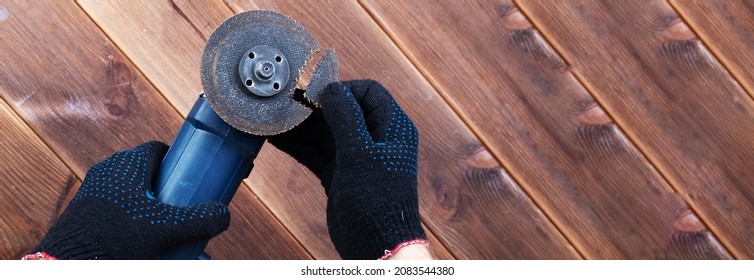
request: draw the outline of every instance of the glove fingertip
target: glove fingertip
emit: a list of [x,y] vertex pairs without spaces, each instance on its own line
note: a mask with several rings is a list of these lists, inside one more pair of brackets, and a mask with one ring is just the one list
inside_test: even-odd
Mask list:
[[213,235],[218,234],[228,228],[230,224],[230,211],[228,207],[224,204],[216,201],[207,202],[194,206],[202,212],[207,214],[204,218],[206,223]]
[[326,117],[332,113],[332,112],[342,100],[346,93],[344,91],[344,85],[339,82],[335,82],[328,84],[324,92],[323,97],[323,101],[322,110]]
[[149,184],[152,178],[156,175],[163,160],[169,148],[168,145],[159,141],[151,141],[140,145],[135,148],[134,147],[134,151],[141,152],[145,158],[144,160],[146,163],[145,167],[146,173],[147,178],[145,178]]
[[148,154],[153,155],[161,159],[162,159],[167,152],[170,146],[160,141],[150,141],[138,146],[143,148]]
[[356,99],[359,100],[359,104],[366,96],[372,96],[372,99],[376,98],[381,99],[393,99],[389,92],[382,84],[375,80],[369,79],[364,79],[362,80],[357,80],[347,81],[342,83],[344,86],[352,91]]
[[337,144],[339,142],[348,141],[359,133],[359,128],[366,126],[361,109],[350,90],[344,84],[337,82],[329,84],[323,95],[323,104],[322,108],[326,122],[330,128]]

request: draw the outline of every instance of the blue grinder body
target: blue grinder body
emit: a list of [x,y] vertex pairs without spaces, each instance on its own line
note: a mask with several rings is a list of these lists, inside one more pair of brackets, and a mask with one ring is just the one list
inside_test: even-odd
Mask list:
[[[266,138],[242,132],[232,127],[220,118],[210,106],[206,98],[202,94],[196,102],[172,143],[161,165],[154,186],[157,199],[166,204],[178,206],[189,206],[205,202],[216,201],[228,205],[241,183],[250,173],[253,167],[253,163]],[[200,259],[209,258],[203,251],[209,240],[183,245],[163,254],[162,259]]]

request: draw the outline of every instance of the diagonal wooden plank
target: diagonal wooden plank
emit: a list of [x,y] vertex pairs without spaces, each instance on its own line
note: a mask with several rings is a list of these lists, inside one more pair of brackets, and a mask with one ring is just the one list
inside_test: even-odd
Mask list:
[[750,71],[754,65],[754,2],[745,0],[726,1],[720,0],[670,0],[669,3],[674,6],[681,16],[696,33],[705,44],[726,67],[748,92],[754,98],[754,71]]
[[[424,222],[456,257],[465,259],[492,258],[578,258],[577,253],[504,170],[474,135],[431,87],[356,1],[230,1],[229,5],[237,12],[252,9],[278,10],[296,19],[309,28],[322,46],[334,46],[341,61],[341,79],[373,78],[378,80],[388,88],[415,121],[420,131],[420,204]],[[302,212],[296,206],[297,201],[289,201],[275,189],[261,189],[263,193],[275,196],[278,203],[292,212]]]
[[207,252],[214,259],[240,259],[244,260],[253,259],[312,259],[309,254],[295,239],[278,220],[248,188],[241,186],[230,204],[231,216],[231,224],[229,229],[217,237],[211,240],[207,248]]
[[754,221],[754,192],[751,187],[754,177],[751,161],[754,156],[754,102],[690,31],[665,1],[647,1],[641,5],[630,2],[608,1],[579,1],[557,2],[534,0],[523,0],[518,4],[545,36],[572,66],[573,71],[651,161],[733,255],[740,258],[754,258],[754,235],[749,234]]
[[[0,53],[0,75],[6,78],[0,80],[0,94],[61,158],[79,178],[83,178],[89,166],[118,150],[128,148],[149,140],[170,141],[183,119],[148,82],[73,1],[55,1],[37,2],[13,1],[1,4],[8,15],[0,24],[0,45],[4,51]],[[227,258],[246,257],[251,254],[261,257],[281,258],[308,257],[305,252],[260,202],[247,192],[244,205],[232,206],[232,229],[222,236],[236,240],[266,240],[249,244],[246,255],[234,255],[237,249],[213,241],[215,257]],[[253,230],[235,229],[253,226],[257,228]],[[282,238],[270,239],[269,235],[278,235]],[[252,208],[256,212],[238,210]]]
[[150,95],[150,88],[128,62],[73,3],[48,2],[44,5],[18,1],[3,4],[9,15],[0,27],[3,34],[0,43],[5,51],[0,54],[0,72],[5,79],[0,80],[0,86],[3,90],[3,97],[60,156],[81,179],[89,167],[113,152],[149,139],[170,140],[168,131],[175,131],[180,123],[174,111],[163,101]]
[[[479,133],[493,154],[502,160],[511,172],[585,257],[594,259],[727,258],[728,254],[700,223],[692,229],[676,226],[681,219],[694,219],[683,201],[644,158],[569,71],[568,67],[509,0],[464,3],[459,1],[419,1],[391,2],[367,0],[365,6],[425,75],[457,108],[460,113]],[[422,10],[421,20],[416,20],[414,11]],[[700,236],[679,245],[678,240],[686,241],[691,236]]]
[[233,10],[221,1],[202,1],[180,0],[171,0],[173,7],[194,29],[205,41],[218,26],[222,22],[229,17],[233,15]]
[[39,242],[57,217],[58,209],[62,207],[67,191],[78,182],[77,178],[49,148],[12,110],[4,101],[0,99],[0,130],[4,132],[0,136],[0,153],[4,159],[0,163],[0,176],[3,182],[0,188],[0,212],[3,216],[0,220],[0,259],[19,259],[24,255],[29,253]]

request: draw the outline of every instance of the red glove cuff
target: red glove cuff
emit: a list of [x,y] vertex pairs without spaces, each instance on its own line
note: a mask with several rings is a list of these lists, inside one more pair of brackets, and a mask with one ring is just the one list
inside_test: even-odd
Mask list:
[[21,260],[58,260],[58,259],[44,252],[37,252],[35,253],[29,254],[23,257]]
[[398,251],[404,247],[408,246],[409,245],[419,244],[428,245],[428,240],[422,239],[415,239],[398,244],[394,249],[390,250],[385,250],[385,254],[377,260],[384,260],[393,255]]

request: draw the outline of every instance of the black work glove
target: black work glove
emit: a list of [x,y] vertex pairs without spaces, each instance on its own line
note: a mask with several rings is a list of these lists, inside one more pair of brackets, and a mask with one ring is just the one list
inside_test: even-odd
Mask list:
[[279,135],[268,137],[268,141],[274,146],[290,155],[305,166],[321,180],[321,184],[327,189],[331,183],[335,165],[335,141],[320,109],[315,109],[313,113],[303,122],[289,131]]
[[224,205],[214,202],[185,207],[180,207],[163,204],[156,199],[151,189],[153,179],[169,146],[159,142],[149,142],[128,150],[119,152],[92,167],[87,173],[82,185],[59,219],[48,232],[35,251],[45,253],[58,259],[157,259],[165,250],[184,243],[208,239],[227,229],[230,221],[230,214]]
[[[330,84],[323,93],[322,116],[316,115],[304,122],[299,130],[293,129],[291,135],[282,135],[270,140],[272,144],[287,152],[304,164],[321,179],[327,195],[327,223],[331,239],[343,259],[376,259],[395,249],[412,242],[426,242],[426,237],[419,218],[417,184],[418,134],[413,123],[385,89],[378,82],[366,80]],[[296,142],[294,136],[302,140]]]

